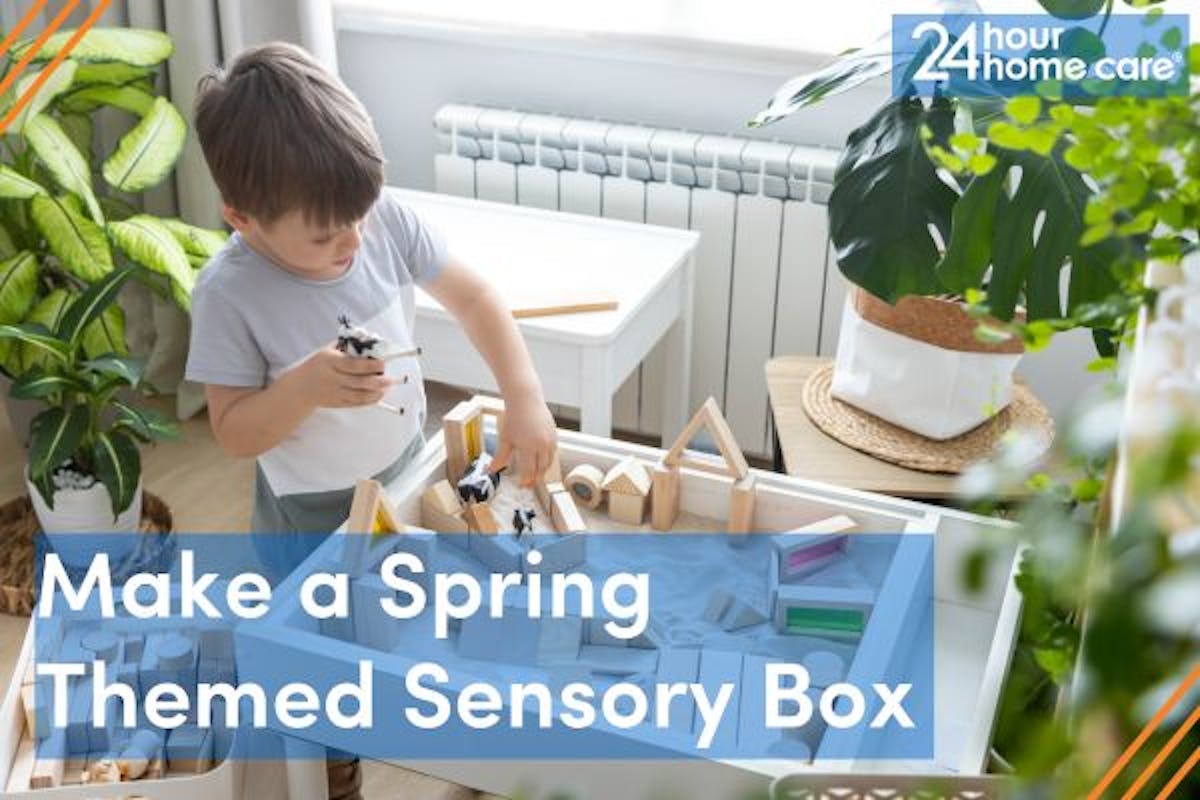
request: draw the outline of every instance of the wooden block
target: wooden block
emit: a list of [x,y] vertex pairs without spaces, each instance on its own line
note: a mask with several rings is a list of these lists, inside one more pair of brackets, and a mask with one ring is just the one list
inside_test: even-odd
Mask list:
[[500,527],[490,506],[478,503],[470,503],[465,510],[464,515],[471,533],[490,534],[499,533]]
[[[34,684],[26,684],[21,687],[21,699],[25,720],[25,727],[32,739],[44,738],[48,730],[49,715],[46,701],[45,692],[37,693]],[[39,706],[38,700],[43,701]]]
[[833,517],[827,517],[814,522],[806,523],[797,528],[784,532],[790,534],[844,534],[848,530],[858,529],[858,523],[842,513]]
[[751,473],[735,483],[731,489],[728,527],[730,532],[739,533],[745,533],[752,530],[756,492],[756,479]]
[[653,528],[660,531],[667,531],[671,529],[678,515],[679,507],[680,475],[678,469],[661,464],[656,464],[652,471],[651,522]]
[[388,586],[378,574],[366,574],[354,580],[351,586],[352,618],[355,642],[373,649],[385,652],[391,652],[399,642],[400,622],[386,613],[381,604],[382,600],[386,598],[395,599],[396,590]]
[[587,528],[576,506],[571,493],[564,490],[553,493],[551,497],[551,511],[552,521],[557,532],[563,534],[586,532]]
[[709,397],[687,425],[663,458],[663,463],[669,466],[678,466],[686,463],[684,454],[690,441],[702,427],[707,430],[720,452],[724,464],[724,468],[702,462],[690,463],[686,465],[728,475],[739,481],[749,473],[749,466],[730,428],[714,398]]
[[548,482],[563,482],[563,475],[558,452],[556,447],[552,456],[550,464],[543,474],[542,479]]
[[443,417],[443,431],[446,453],[446,477],[452,484],[456,484],[466,471],[468,467],[483,450],[483,444],[481,420],[481,410],[478,404],[472,401],[465,401],[459,403]]
[[646,497],[637,495],[626,495],[610,493],[608,500],[608,514],[615,521],[630,525],[640,526],[643,520],[646,502]]
[[[712,744],[714,751],[730,753],[736,744],[740,718],[740,700],[743,656],[740,652],[720,650],[706,647],[700,652],[700,662],[697,683],[703,685],[710,697],[714,697],[724,683],[731,683],[734,688],[725,711],[718,726]],[[702,724],[698,714],[693,727],[693,733],[699,735]]]
[[[657,681],[661,684],[681,683],[690,684],[695,682],[699,673],[700,649],[685,649],[667,648],[660,651],[657,669]],[[670,728],[673,732],[690,737],[695,709],[694,697],[689,693],[670,699]]]
[[32,788],[31,783],[36,761],[34,745],[31,737],[21,737],[16,749],[15,756],[9,771],[6,793],[17,794],[23,793]]
[[432,509],[444,515],[453,515],[462,510],[462,505],[457,492],[448,480],[441,480],[427,488],[422,496],[422,513],[427,509]]
[[554,494],[566,491],[565,487],[562,483],[553,481],[540,481],[535,483],[535,492],[542,509],[549,514],[552,510],[553,503],[551,498]]
[[605,474],[598,468],[589,464],[580,464],[571,470],[563,483],[571,493],[577,504],[581,504],[585,507],[591,509],[597,509],[603,500],[603,493],[601,486]]
[[434,511],[422,511],[422,525],[439,533],[456,534],[468,534],[469,526],[465,518],[465,512],[461,511],[453,515],[444,515]]

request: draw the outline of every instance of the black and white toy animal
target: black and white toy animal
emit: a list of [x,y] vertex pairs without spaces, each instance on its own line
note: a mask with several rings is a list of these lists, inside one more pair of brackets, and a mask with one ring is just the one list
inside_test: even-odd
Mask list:
[[533,533],[533,520],[536,516],[534,509],[518,507],[514,509],[512,523],[514,527],[515,533],[519,536],[524,533]]
[[352,326],[345,314],[338,317],[339,326],[336,349],[354,356],[365,357],[380,357],[386,349],[386,342],[380,337],[360,327]]
[[472,462],[457,483],[457,491],[463,502],[486,502],[492,498],[500,481],[500,472],[488,473],[492,458],[486,451]]

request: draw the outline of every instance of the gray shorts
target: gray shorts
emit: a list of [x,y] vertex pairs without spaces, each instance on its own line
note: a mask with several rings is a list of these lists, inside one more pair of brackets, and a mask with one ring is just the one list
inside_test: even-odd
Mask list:
[[[260,467],[256,466],[255,494],[251,528],[256,551],[265,568],[265,576],[273,582],[282,580],[316,549],[325,538],[345,522],[349,514],[354,492],[351,488],[326,492],[295,494],[278,497],[274,495]],[[425,444],[424,436],[419,433],[395,462],[373,477],[386,485],[402,473]]]

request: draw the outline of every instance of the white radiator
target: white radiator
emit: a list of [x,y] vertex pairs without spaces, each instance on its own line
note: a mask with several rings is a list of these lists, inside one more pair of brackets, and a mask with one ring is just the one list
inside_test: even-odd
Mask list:
[[[834,354],[845,284],[828,248],[826,207],[838,152],[814,147],[474,106],[446,105],[434,115],[439,145],[434,165],[437,192],[696,230],[701,233],[695,275],[691,405],[697,408],[708,395],[720,401],[738,439],[747,454],[770,454],[770,430],[764,363],[772,354]],[[661,353],[655,352],[630,376],[614,400],[614,428],[658,437],[660,431]]]

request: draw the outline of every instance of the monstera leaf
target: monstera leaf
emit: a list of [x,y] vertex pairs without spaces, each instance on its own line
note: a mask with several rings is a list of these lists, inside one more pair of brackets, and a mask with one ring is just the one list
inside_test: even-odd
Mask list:
[[[987,174],[974,177],[954,209],[953,226],[947,250],[936,270],[945,288],[958,292],[981,286],[989,265],[988,306],[995,317],[1011,320],[1018,304],[1024,302],[1028,319],[1060,318],[1065,311],[1060,289],[1060,272],[1069,260],[1093,263],[1102,251],[1081,249],[1079,242],[1083,226],[1083,214],[1090,191],[1079,174],[1061,159],[1061,148],[1045,155],[991,147],[997,165]],[[1072,283],[1079,282],[1074,294],[1091,300],[1102,299],[1112,279],[1098,274],[1109,270],[1094,270],[1090,275],[1082,268],[1078,277],[1072,272]]]
[[[789,80],[775,92],[764,109],[748,122],[749,127],[764,126],[785,118],[799,109],[859,86],[873,79],[898,70],[903,74],[916,66],[913,62],[919,55],[929,51],[929,46],[913,48],[897,52],[892,49],[892,34],[890,28],[864,47],[853,47],[840,54],[834,61],[811,72],[799,75]],[[934,4],[944,17],[981,14],[981,10],[976,0],[937,0]]]
[[831,237],[840,269],[849,281],[892,303],[906,294],[934,294],[944,290],[935,268],[940,258],[939,241],[930,233],[930,225],[939,231],[944,242],[950,238],[951,214],[959,195],[939,177],[924,148],[920,133],[925,126],[941,137],[953,129],[953,109],[949,101],[938,99],[927,107],[918,99],[902,98],[888,102],[866,124],[851,133],[835,174],[835,185],[828,204]]

